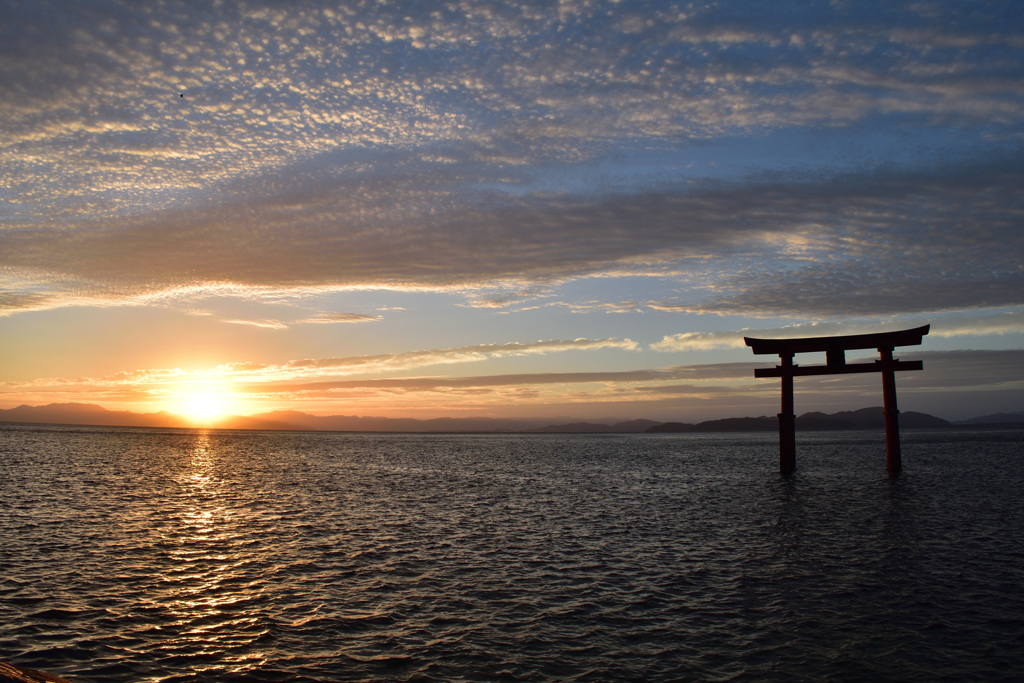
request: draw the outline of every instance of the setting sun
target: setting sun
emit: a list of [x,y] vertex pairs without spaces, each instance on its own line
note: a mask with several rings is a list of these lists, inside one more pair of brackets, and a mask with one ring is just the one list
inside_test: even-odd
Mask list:
[[208,393],[198,393],[183,397],[177,405],[175,411],[196,424],[206,425],[211,424],[223,419],[228,415],[229,405],[223,395],[215,392]]

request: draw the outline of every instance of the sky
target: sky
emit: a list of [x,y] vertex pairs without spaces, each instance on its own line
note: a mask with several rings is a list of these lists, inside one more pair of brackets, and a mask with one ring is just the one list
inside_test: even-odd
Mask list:
[[[688,421],[779,412],[779,380],[753,378],[753,368],[774,365],[778,358],[753,355],[742,337],[802,337],[932,327],[922,346],[898,349],[897,357],[924,360],[924,370],[897,376],[900,407],[954,419],[1024,409],[1024,4],[1004,1],[703,2],[460,0],[441,2],[151,2],[0,0],[0,408],[78,401],[120,410],[247,415],[286,409],[323,415],[623,418]],[[881,405],[879,375],[804,377],[796,381],[796,413]],[[876,358],[870,351],[850,353],[849,360]]]

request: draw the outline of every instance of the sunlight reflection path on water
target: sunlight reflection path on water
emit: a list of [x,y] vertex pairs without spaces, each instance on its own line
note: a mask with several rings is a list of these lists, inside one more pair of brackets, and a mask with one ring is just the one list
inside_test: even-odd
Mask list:
[[266,548],[253,536],[254,526],[249,510],[251,500],[221,470],[231,465],[220,456],[209,432],[199,431],[180,441],[177,462],[165,462],[170,483],[152,490],[152,495],[134,510],[130,526],[151,551],[140,558],[139,574],[146,577],[139,587],[136,606],[141,623],[129,633],[147,644],[150,655],[172,670],[192,671],[198,674],[211,667],[233,675],[259,669],[268,658],[260,645],[271,629],[259,609],[250,612],[250,608],[260,604],[267,587],[264,575]]

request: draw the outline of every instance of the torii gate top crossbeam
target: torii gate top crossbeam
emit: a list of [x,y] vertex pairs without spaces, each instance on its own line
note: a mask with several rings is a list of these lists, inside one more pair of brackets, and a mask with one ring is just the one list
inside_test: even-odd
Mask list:
[[784,339],[763,339],[744,337],[745,344],[750,347],[755,355],[766,354],[790,355],[796,353],[819,352],[833,352],[857,349],[877,349],[916,345],[921,345],[923,336],[929,334],[930,324],[921,327],[905,330],[870,334]]

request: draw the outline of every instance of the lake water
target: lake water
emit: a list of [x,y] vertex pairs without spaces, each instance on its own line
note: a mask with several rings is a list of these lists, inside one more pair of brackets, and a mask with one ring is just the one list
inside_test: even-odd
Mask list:
[[203,431],[4,425],[0,429],[0,658],[77,681],[624,680],[1019,680],[1024,673],[1024,430],[951,430],[904,432],[902,475],[887,477],[882,432],[798,433],[796,475],[779,476],[775,434],[553,435],[429,435]]

